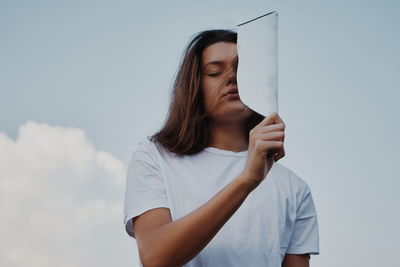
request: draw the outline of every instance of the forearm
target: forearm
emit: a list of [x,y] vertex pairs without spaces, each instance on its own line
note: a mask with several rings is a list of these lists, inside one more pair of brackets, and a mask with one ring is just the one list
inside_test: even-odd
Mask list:
[[149,266],[180,266],[188,262],[198,254],[210,241],[241,205],[249,194],[254,189],[254,185],[250,185],[244,175],[240,175],[221,190],[213,197],[200,207],[183,217],[175,221],[169,223],[159,228],[146,240],[148,255],[148,259]]

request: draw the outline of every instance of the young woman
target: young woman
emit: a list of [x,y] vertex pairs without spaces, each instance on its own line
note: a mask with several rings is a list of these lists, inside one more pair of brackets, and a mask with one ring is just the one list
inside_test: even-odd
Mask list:
[[306,182],[292,171],[276,161],[285,156],[284,145],[285,124],[276,112],[265,118],[247,107],[241,102],[236,80],[236,72],[238,61],[236,46],[237,34],[229,30],[208,30],[196,34],[185,51],[175,82],[168,116],[161,130],[150,138],[140,141],[129,163],[125,196],[124,223],[128,234],[136,239],[142,266],[241,266],[262,267],[269,266],[302,267],[309,266],[309,254],[319,255],[319,237],[317,216],[310,189]]

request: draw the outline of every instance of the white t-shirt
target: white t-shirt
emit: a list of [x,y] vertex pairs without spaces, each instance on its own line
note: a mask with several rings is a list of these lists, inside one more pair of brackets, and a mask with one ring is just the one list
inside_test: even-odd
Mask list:
[[[231,266],[274,267],[281,266],[285,254],[300,254],[309,253],[315,255],[319,255],[319,231],[316,211],[308,184],[291,170],[279,163],[274,163],[266,178],[247,197],[239,208],[201,252],[184,266],[188,267],[203,266]],[[139,143],[131,158],[128,168],[124,208],[124,222],[127,233],[135,239],[131,219],[151,209],[162,207],[169,208],[173,221],[181,218],[204,204],[240,174],[244,170],[248,151],[236,152],[209,147],[194,155],[179,156],[170,152],[159,144],[146,139]]]

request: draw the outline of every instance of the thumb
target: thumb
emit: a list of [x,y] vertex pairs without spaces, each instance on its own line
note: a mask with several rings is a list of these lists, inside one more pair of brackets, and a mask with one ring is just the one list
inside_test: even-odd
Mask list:
[[267,158],[271,158],[276,157],[279,153],[277,150],[273,149],[274,150],[269,150],[266,156]]

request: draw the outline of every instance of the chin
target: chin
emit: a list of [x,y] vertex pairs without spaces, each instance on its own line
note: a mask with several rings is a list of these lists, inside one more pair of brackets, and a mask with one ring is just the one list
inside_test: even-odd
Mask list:
[[248,106],[244,105],[240,100],[237,105],[236,104],[234,110],[235,108],[236,112],[240,111],[244,113],[246,113],[250,115],[252,114],[252,111]]
[[232,106],[228,108],[228,106],[223,112],[223,114],[228,116],[231,117],[238,117],[247,118],[251,116],[252,114],[252,110],[248,108],[248,107],[241,103],[242,104],[240,104],[233,106],[232,104]]

